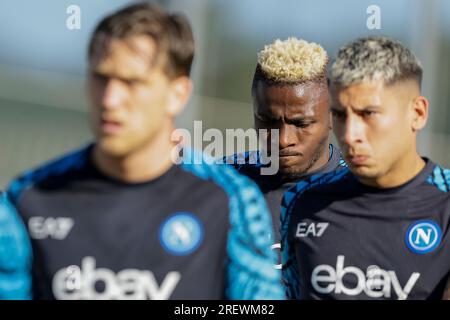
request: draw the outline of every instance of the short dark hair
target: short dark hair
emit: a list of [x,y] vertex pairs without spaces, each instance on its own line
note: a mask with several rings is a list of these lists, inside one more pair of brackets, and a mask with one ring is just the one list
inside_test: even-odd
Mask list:
[[156,42],[158,49],[158,56],[162,54],[167,58],[164,65],[164,70],[167,76],[172,79],[181,76],[189,76],[190,74],[195,48],[193,34],[188,20],[182,15],[178,14],[168,14],[156,5],[148,3],[138,3],[126,7],[104,18],[97,26],[91,38],[88,51],[88,58],[91,59],[96,54],[104,50],[107,45],[107,40],[112,38],[123,39],[130,36],[141,35],[148,35]]
[[365,80],[373,80],[379,78],[383,79],[388,85],[400,80],[413,79],[421,86],[423,70],[420,62],[410,49],[397,40],[383,36],[369,36],[352,41],[340,49],[336,59],[331,68],[331,82],[343,86],[347,86],[361,82]]

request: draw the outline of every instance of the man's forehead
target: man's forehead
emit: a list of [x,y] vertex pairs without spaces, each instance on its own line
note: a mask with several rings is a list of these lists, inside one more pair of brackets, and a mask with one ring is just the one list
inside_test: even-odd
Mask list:
[[336,99],[335,103],[343,104],[344,106],[349,105],[356,107],[360,106],[360,107],[381,105],[382,100],[385,92],[384,83],[381,81],[366,81],[362,82],[343,87],[338,85],[332,84],[331,88],[332,96]]
[[257,106],[261,111],[278,112],[282,112],[290,116],[300,115],[305,116],[312,116],[316,114],[318,107],[328,103],[328,93],[326,87],[323,88],[319,85],[302,84],[298,85],[267,86],[259,88],[266,91],[258,93],[264,97],[261,99],[257,99]]
[[305,103],[312,99],[320,98],[327,95],[326,86],[319,83],[313,82],[302,83],[296,84],[269,84],[261,82],[263,84],[258,86],[258,94],[263,96],[267,99],[269,99],[274,102],[279,101],[291,102],[293,104],[298,104]]
[[91,67],[99,73],[109,74],[113,73],[125,76],[134,76],[145,75],[154,64],[157,56],[157,48],[156,43],[150,36],[133,36],[122,39],[112,38],[105,42],[104,48],[100,49],[102,51],[92,58]]

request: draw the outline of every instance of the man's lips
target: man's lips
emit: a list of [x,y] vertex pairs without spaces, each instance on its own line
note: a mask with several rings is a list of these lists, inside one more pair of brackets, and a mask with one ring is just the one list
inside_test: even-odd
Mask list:
[[363,155],[347,155],[347,160],[350,164],[358,166],[363,165],[366,163],[369,158],[369,156]]
[[101,130],[103,133],[110,134],[115,134],[119,132],[123,129],[123,126],[121,122],[113,120],[101,118]]
[[294,157],[298,157],[302,156],[302,154],[298,152],[286,152],[280,151],[279,153],[279,157],[281,158]]

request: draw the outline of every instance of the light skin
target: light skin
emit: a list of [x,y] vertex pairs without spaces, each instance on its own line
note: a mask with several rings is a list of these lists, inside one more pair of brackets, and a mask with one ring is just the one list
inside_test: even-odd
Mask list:
[[279,129],[279,159],[280,173],[285,181],[294,181],[305,174],[316,171],[326,164],[329,158],[329,133],[331,129],[331,116],[329,108],[329,96],[326,82],[308,82],[300,84],[287,84],[279,85],[269,84],[263,81],[258,81],[253,92],[254,104],[254,120],[256,129]]
[[420,172],[425,164],[417,151],[417,133],[425,126],[428,116],[428,100],[421,95],[419,85],[415,79],[409,80],[401,80],[389,85],[385,84],[383,80],[368,81],[344,87],[335,84],[331,84],[332,107],[334,131],[350,169],[361,182],[369,186],[380,188],[390,188],[399,186],[410,180]]
[[93,153],[94,163],[102,173],[117,180],[128,183],[138,183],[151,180],[164,174],[173,165],[171,153],[176,143],[171,138],[175,118],[184,108],[189,98],[192,88],[191,80],[185,76],[169,79],[164,69],[165,55],[159,53],[156,43],[150,36],[138,35],[123,39],[110,39],[107,45],[107,50],[95,54],[89,61],[88,93],[90,104],[90,122],[96,141]]
[[[413,79],[399,81],[388,85],[381,80],[369,81],[345,87],[334,84],[330,88],[332,100],[333,126],[335,133],[350,169],[363,184],[378,188],[390,188],[400,186],[414,178],[424,167],[425,163],[418,153],[416,141],[418,132],[425,127],[428,118],[429,104],[426,98],[421,95],[418,82]],[[449,279],[442,299],[450,300],[450,279]]]

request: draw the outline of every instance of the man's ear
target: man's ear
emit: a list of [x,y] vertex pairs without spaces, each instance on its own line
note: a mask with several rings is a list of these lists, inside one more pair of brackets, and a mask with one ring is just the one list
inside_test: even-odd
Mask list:
[[422,96],[418,96],[412,100],[411,105],[413,118],[412,119],[412,128],[413,132],[416,132],[424,128],[427,122],[429,111],[429,104],[428,100],[424,97]]
[[193,88],[193,84],[190,78],[186,76],[182,76],[175,79],[171,81],[170,86],[170,94],[167,112],[173,117],[175,117],[181,113],[184,109],[190,97]]

